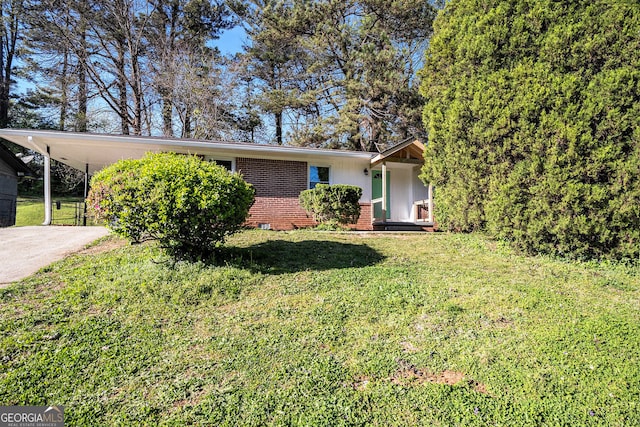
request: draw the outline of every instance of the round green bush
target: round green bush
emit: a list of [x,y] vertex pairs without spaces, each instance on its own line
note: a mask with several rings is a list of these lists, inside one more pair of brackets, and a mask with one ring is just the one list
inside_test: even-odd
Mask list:
[[254,200],[254,188],[244,181],[241,176],[213,163],[206,162],[196,157],[167,153],[149,154],[139,160],[122,160],[96,173],[92,179],[88,202],[89,208],[97,218],[105,220],[110,228],[117,234],[133,241],[156,240],[176,259],[204,259],[211,256],[215,248],[222,244],[226,237],[240,230],[248,216],[248,212]]
[[308,212],[312,214],[315,220],[325,226],[336,227],[357,223],[361,212],[359,201],[362,195],[362,190],[360,187],[341,184],[335,185],[317,184],[315,188],[303,191],[299,194],[299,200],[302,207]]

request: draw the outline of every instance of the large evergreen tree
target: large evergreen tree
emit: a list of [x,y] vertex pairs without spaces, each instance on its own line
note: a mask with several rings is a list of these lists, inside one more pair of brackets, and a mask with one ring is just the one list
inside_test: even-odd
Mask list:
[[0,0],[0,110],[0,127],[6,127],[9,122],[9,110],[14,73],[21,43],[22,33],[24,29],[24,2],[17,0]]
[[[233,25],[223,0],[31,0],[27,6],[16,9],[21,2],[3,3],[6,24],[19,22],[24,41],[20,51],[27,66],[21,76],[35,85],[34,93],[24,97],[22,104],[40,112],[58,108],[55,128],[84,132],[90,129],[127,134],[154,134],[160,131],[167,136],[210,138],[218,137],[232,125],[233,119],[223,105],[226,94],[222,91],[223,59],[211,42]],[[105,110],[109,110],[119,120],[105,120]],[[232,92],[227,84],[224,91]]]
[[265,111],[274,116],[277,142],[294,144],[366,150],[374,150],[410,137],[421,137],[422,129],[420,118],[421,103],[416,76],[431,30],[432,21],[435,15],[435,2],[420,0],[297,0],[284,2],[272,0],[253,0],[231,2],[235,11],[245,22],[250,40],[244,55],[261,88],[259,101]]
[[638,257],[640,253],[640,5],[636,2],[597,0],[451,0],[439,15],[422,74],[422,92],[426,99],[424,117],[429,134],[422,179],[438,185],[438,221],[446,228],[463,231],[486,230],[526,250],[582,257]]
[[256,102],[264,112],[272,117],[276,144],[282,145],[284,141],[284,117],[287,112],[295,109],[301,104],[299,87],[305,76],[306,52],[300,45],[300,37],[305,30],[301,21],[301,7],[281,2],[273,2],[269,0],[257,0],[241,1],[231,1],[232,10],[241,18],[251,42],[244,47],[244,54],[237,56],[244,66],[240,68],[244,77],[255,82],[258,89],[256,98]]
[[[26,104],[34,110],[50,110],[57,107],[57,114],[55,128],[62,130],[72,130],[87,133],[89,124],[88,111],[89,100],[95,93],[90,93],[87,69],[88,47],[87,42],[88,18],[88,9],[85,1],[73,0],[56,1],[50,0],[33,0],[25,12],[24,17],[26,27],[25,32],[23,52],[23,60],[26,65],[23,69],[22,76],[36,87],[13,107],[13,112],[17,112],[19,103]],[[15,125],[15,120],[10,124]]]

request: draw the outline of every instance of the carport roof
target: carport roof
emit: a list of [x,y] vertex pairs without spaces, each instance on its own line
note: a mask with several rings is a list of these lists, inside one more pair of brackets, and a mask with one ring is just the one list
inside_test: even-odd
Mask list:
[[178,153],[208,155],[220,155],[258,157],[281,155],[299,155],[330,158],[335,157],[369,160],[377,153],[322,149],[316,149],[304,147],[280,146],[230,142],[121,135],[82,133],[20,129],[0,129],[0,137],[44,155],[48,152],[51,158],[83,171],[87,165],[90,174],[108,165],[125,158],[139,158],[148,152],[172,151]]

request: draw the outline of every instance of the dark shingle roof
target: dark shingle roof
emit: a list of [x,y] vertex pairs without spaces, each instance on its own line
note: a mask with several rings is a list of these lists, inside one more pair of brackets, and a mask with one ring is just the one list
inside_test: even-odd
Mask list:
[[34,175],[33,171],[10,151],[1,141],[0,143],[0,159],[10,167],[17,173],[21,172],[27,175]]

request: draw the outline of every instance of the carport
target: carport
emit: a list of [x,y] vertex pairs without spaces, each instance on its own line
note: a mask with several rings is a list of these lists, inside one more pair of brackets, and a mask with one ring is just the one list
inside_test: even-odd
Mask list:
[[242,150],[242,145],[215,141],[209,142],[190,140],[170,140],[160,137],[150,137],[122,135],[79,133],[39,130],[19,129],[0,129],[0,137],[36,152],[44,156],[44,220],[43,225],[51,225],[52,217],[51,174],[51,158],[85,173],[85,199],[88,192],[89,176],[99,170],[122,159],[140,158],[149,152],[171,151],[177,153],[189,154],[201,151],[209,146],[214,146],[219,150],[229,146],[236,150]]
[[0,144],[0,227],[12,226],[15,224],[18,189],[18,179],[23,176],[32,175],[32,171],[18,158],[8,149],[3,146],[5,145]]

